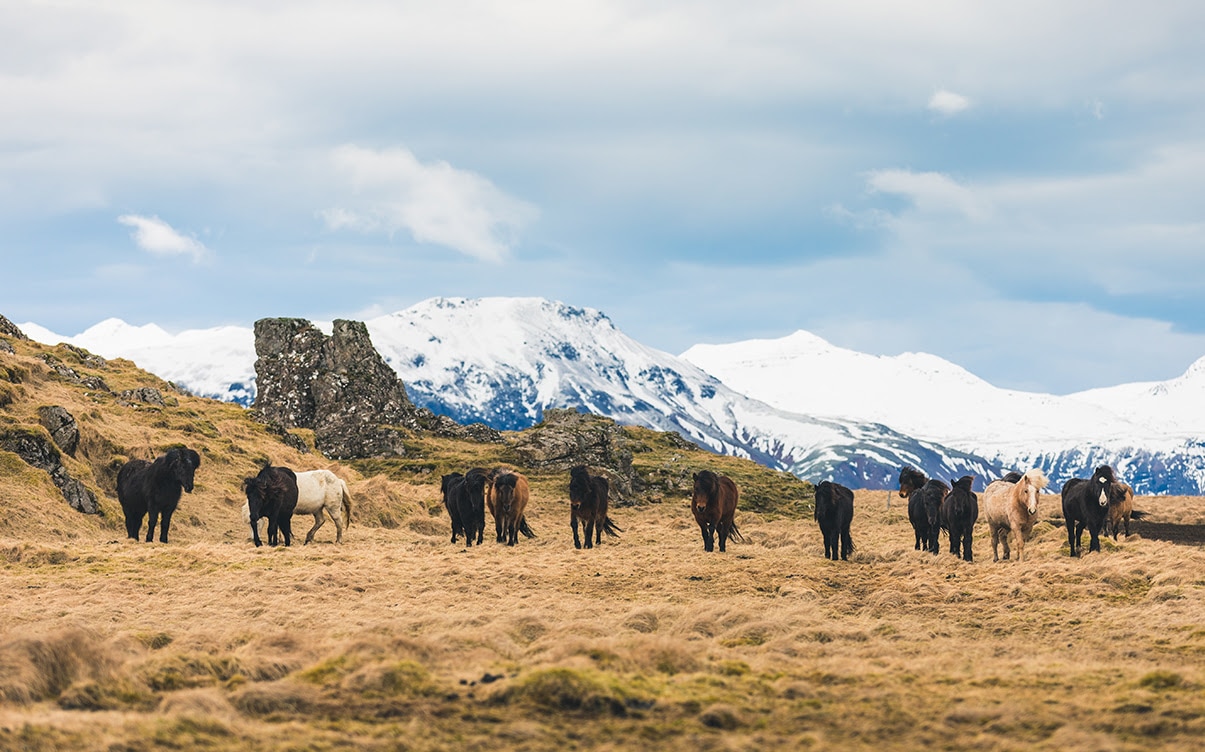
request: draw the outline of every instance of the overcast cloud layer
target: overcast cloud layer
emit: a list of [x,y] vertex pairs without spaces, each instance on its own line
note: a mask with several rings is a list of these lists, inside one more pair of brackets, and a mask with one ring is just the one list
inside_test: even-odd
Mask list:
[[432,296],[536,295],[601,309],[632,337],[665,351],[807,329],[843,346],[875,353],[933,351],[998,385],[1055,392],[1176,376],[1205,351],[1205,45],[1205,5],[1181,2],[762,2],[577,2],[23,3],[7,2],[0,30],[0,313],[71,335],[109,316],[173,329],[249,323],[262,316],[361,317],[396,310]]

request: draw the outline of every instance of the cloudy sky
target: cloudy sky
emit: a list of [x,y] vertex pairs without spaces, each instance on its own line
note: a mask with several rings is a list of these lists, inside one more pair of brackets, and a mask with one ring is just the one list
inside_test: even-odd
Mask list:
[[262,316],[366,318],[436,296],[541,296],[604,311],[626,334],[672,354],[698,343],[782,336],[802,327],[845,347],[882,354],[925,350],[949,359],[1000,386],[1056,392],[1177,376],[1205,350],[1205,6],[1197,2],[945,2],[504,1],[500,2],[5,2],[0,32],[0,314],[72,335],[110,316],[177,329],[251,323]]

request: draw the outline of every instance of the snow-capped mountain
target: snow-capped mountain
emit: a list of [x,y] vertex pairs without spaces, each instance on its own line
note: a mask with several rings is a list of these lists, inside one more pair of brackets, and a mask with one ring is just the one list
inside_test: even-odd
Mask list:
[[255,401],[255,359],[254,334],[251,328],[232,326],[183,331],[174,335],[153,324],[133,326],[111,317],[72,337],[64,337],[33,323],[20,324],[19,328],[33,340],[51,345],[63,342],[81,347],[107,359],[122,358],[132,361],[145,370],[185,388],[197,395],[249,406]]
[[[603,313],[539,299],[488,298],[475,300],[431,299],[402,312],[366,321],[374,345],[401,376],[414,402],[463,422],[480,421],[508,430],[534,425],[547,407],[573,407],[612,417],[621,422],[677,432],[700,445],[718,452],[744,456],[812,480],[829,478],[857,488],[891,487],[901,465],[910,463],[944,479],[971,473],[982,479],[997,476],[1001,468],[974,455],[909,437],[881,425],[792,414],[738,394],[696,367],[669,354],[645,347],[618,331]],[[250,353],[245,348],[250,330],[208,330],[227,342],[208,351],[194,344],[205,338],[190,332],[191,350],[163,345],[157,329],[148,329],[146,340],[109,321],[70,341],[107,357],[127,357],[141,364],[172,362],[175,382],[198,393],[214,393],[223,387],[212,378],[219,372],[245,385],[244,368],[254,363],[253,340]],[[31,325],[25,330],[36,339],[56,342],[65,340]],[[194,380],[182,372],[184,360],[191,360],[202,378]],[[134,347],[142,348],[143,362],[130,355]],[[157,348],[164,356],[147,358],[147,350]],[[104,345],[97,339],[102,331],[111,338]]]
[[[1111,464],[1141,493],[1205,493],[1205,357],[1180,377],[1165,382],[1124,385],[1063,396],[999,389],[935,355],[909,353],[883,358],[838,348],[804,331],[779,339],[693,347],[678,357],[643,346],[617,330],[604,314],[541,299],[488,298],[484,299],[435,299],[365,322],[376,347],[399,374],[414,402],[463,422],[481,421],[502,429],[520,429],[538,422],[545,408],[570,406],[612,417],[622,422],[675,431],[715,451],[742,455],[812,480],[826,477],[860,488],[892,486],[900,464],[913,464],[942,479],[969,473],[988,480],[1005,468],[1042,467],[1057,485],[1100,464]],[[251,328],[227,327],[170,334],[153,325],[133,327],[111,318],[70,339],[31,324],[20,325],[29,336],[46,343],[70,342],[107,357],[123,357],[198,394],[250,404],[254,397],[254,336]]]
[[885,423],[898,431],[985,457],[1011,468],[1042,467],[1056,483],[1087,474],[1098,464],[1111,464],[1142,493],[1200,493],[1205,487],[1205,358],[1197,362],[1183,376],[1166,382],[1126,385],[1062,396],[999,389],[955,365],[931,355],[908,353],[897,356],[873,356],[837,347],[812,334],[801,331],[780,339],[693,346],[681,356],[743,393],[784,410]]

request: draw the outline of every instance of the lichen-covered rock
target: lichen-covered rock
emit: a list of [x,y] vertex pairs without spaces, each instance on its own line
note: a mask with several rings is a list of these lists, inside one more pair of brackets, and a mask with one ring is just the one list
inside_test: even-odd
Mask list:
[[49,435],[37,428],[13,427],[0,433],[0,449],[14,453],[29,465],[47,472],[54,483],[60,490],[68,504],[76,510],[86,514],[96,514],[100,512],[96,497],[82,482],[71,476],[62,464],[60,454]]
[[29,338],[14,324],[8,319],[0,314],[0,336],[8,337],[16,340],[29,341]]
[[347,459],[404,455],[403,429],[419,430],[421,416],[406,394],[403,383],[373,347],[364,323],[336,319],[330,338],[303,319],[260,319],[255,325],[257,392],[255,407],[265,419],[286,428],[312,428],[317,448],[330,458]]
[[179,401],[173,397],[165,398],[159,390],[151,387],[144,387],[136,389],[122,391],[115,395],[119,404],[126,406],[134,406],[139,403],[160,407],[177,406]]
[[38,409],[39,421],[44,428],[46,428],[56,445],[65,453],[74,457],[79,443],[80,434],[77,422],[71,414],[64,408],[60,406],[43,406]]
[[549,409],[544,412],[542,423],[518,435],[512,448],[524,465],[546,471],[565,472],[575,465],[587,465],[592,473],[605,475],[611,483],[612,501],[620,503],[633,500],[635,478],[630,443],[620,426],[611,419],[568,409]]

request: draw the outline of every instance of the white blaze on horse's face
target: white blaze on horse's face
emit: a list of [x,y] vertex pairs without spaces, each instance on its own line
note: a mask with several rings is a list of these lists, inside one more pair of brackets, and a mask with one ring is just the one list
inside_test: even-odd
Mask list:
[[1099,481],[1101,485],[1101,489],[1099,497],[1099,505],[1105,508],[1108,504],[1108,496],[1106,492],[1108,488],[1108,481],[1102,477]]
[[1027,502],[1027,510],[1030,515],[1034,515],[1037,513],[1038,497],[1038,491],[1037,487],[1030,483],[1026,482]]

